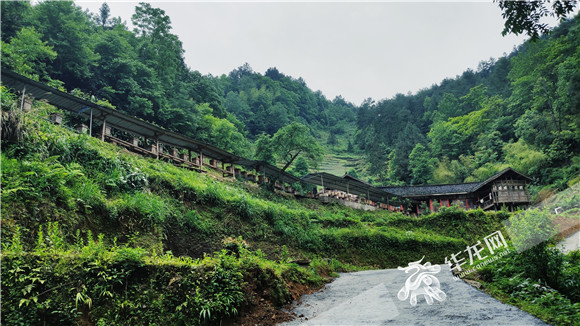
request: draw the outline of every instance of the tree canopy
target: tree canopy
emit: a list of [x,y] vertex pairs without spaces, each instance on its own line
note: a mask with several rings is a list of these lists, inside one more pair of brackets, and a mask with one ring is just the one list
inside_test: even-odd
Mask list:
[[540,22],[542,18],[550,16],[563,20],[567,15],[573,11],[577,4],[577,0],[535,0],[515,1],[501,0],[497,2],[502,11],[502,15],[505,20],[504,30],[502,32],[502,36],[511,33],[518,35],[525,32],[533,40],[537,40],[541,35],[550,31],[549,27],[546,23]]
[[[316,168],[322,159],[323,150],[316,139],[310,134],[310,130],[306,126],[296,122],[294,122],[277,131],[271,139],[267,135],[263,134],[258,139],[256,156],[260,159],[267,161],[275,160],[281,164],[282,171],[286,171],[296,159],[301,158],[305,161],[295,168],[299,170],[307,170],[308,166]],[[305,168],[304,163],[307,163]]]

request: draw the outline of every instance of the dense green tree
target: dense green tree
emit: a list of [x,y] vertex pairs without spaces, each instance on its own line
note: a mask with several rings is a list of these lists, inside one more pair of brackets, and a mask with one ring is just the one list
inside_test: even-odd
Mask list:
[[552,128],[548,118],[535,110],[529,109],[515,122],[515,132],[517,137],[523,140],[527,143],[539,148],[546,148],[553,140]]
[[339,96],[332,101],[325,98],[320,91],[312,92],[300,78],[296,79],[285,75],[275,68],[269,68],[264,75],[257,73],[246,63],[228,74],[215,79],[225,99],[224,103],[227,110],[233,114],[246,125],[250,137],[255,137],[263,132],[272,135],[285,125],[294,121],[311,126],[314,132],[322,129],[328,131],[340,124],[346,124],[349,129],[353,129],[353,121],[356,116],[356,107]]
[[249,154],[250,148],[248,141],[245,138],[232,123],[226,119],[215,117],[212,113],[213,111],[210,106],[206,103],[197,106],[197,110],[202,117],[199,128],[197,129],[198,137],[199,138],[219,148],[221,148],[239,155],[245,155]]
[[572,12],[577,4],[577,1],[562,0],[524,1],[517,1],[499,0],[499,6],[502,11],[502,15],[506,21],[501,35],[509,33],[519,34],[525,32],[534,40],[538,39],[541,34],[550,30],[547,24],[541,22],[541,18],[549,16],[563,20],[570,12]]
[[437,164],[433,172],[432,180],[434,184],[439,184],[454,183],[455,177],[451,169],[451,163],[447,157],[443,157]]
[[46,77],[46,61],[50,61],[55,59],[57,55],[53,48],[41,39],[42,35],[35,31],[34,27],[24,27],[12,38],[8,44],[1,41],[2,55],[2,65],[18,73],[29,77],[38,81],[40,76]]
[[164,11],[158,8],[154,8],[148,3],[139,3],[135,10],[131,20],[135,27],[134,31],[139,37],[140,42],[137,48],[139,55],[146,65],[151,68],[156,72],[164,87],[167,90],[173,89],[174,84],[180,72],[185,70],[184,66],[182,45],[177,36],[170,33],[172,28],[170,18],[166,15]]
[[308,174],[309,170],[309,168],[307,160],[302,156],[300,156],[296,161],[295,167],[293,168],[292,173],[297,176],[302,177]]
[[130,114],[151,120],[155,120],[155,112],[153,108],[161,105],[162,85],[155,77],[155,72],[140,61],[139,57],[134,45],[137,41],[132,33],[123,25],[116,25],[112,29],[100,32],[95,42],[95,52],[99,54],[100,58],[97,66],[93,68],[94,77],[90,82],[91,90],[97,95],[110,101]]
[[423,184],[430,180],[432,176],[436,159],[432,158],[426,147],[420,143],[417,143],[409,155],[409,170],[411,177],[411,184]]
[[262,133],[257,137],[255,144],[255,148],[254,157],[255,159],[267,162],[271,164],[275,164],[276,160],[274,156],[271,137],[264,133]]
[[494,131],[488,132],[478,135],[477,142],[475,145],[475,151],[474,155],[475,159],[477,165],[482,165],[489,162],[494,163],[498,161],[503,155],[503,147],[505,144],[501,138],[501,133],[496,130]]
[[332,147],[336,146],[338,144],[338,140],[336,135],[337,134],[331,131],[329,134],[327,141],[327,144],[331,146]]
[[445,121],[450,118],[455,117],[461,114],[459,102],[454,95],[449,93],[444,93],[443,97],[439,103],[437,111],[433,112],[432,121],[436,123],[436,122],[440,122]]
[[310,133],[309,129],[303,125],[295,122],[279,130],[272,138],[271,146],[278,161],[282,163],[282,171],[287,170],[298,157],[302,156],[308,161],[309,165],[316,168],[322,158],[323,151],[315,138]]
[[231,91],[228,92],[224,102],[225,107],[227,111],[233,114],[241,121],[246,124],[252,120],[253,114],[250,107],[246,102],[241,99],[238,93]]
[[96,21],[98,25],[99,25],[103,28],[107,27],[110,23],[109,19],[110,17],[110,8],[106,2],[102,4],[102,5],[97,16],[95,18]]
[[57,51],[58,55],[52,63],[48,65],[50,77],[64,81],[68,89],[78,88],[82,89],[89,81],[93,77],[92,68],[97,65],[100,56],[94,52],[94,24],[90,17],[72,2],[66,1],[45,1],[37,4],[33,7],[30,22],[43,37],[47,44]]
[[32,8],[29,1],[1,1],[0,4],[1,25],[0,23],[2,41],[8,43],[11,38],[15,37],[17,32],[21,31],[23,27],[29,27],[29,19],[31,14]]
[[521,139],[517,142],[507,144],[503,147],[506,154],[505,159],[505,163],[522,173],[531,176],[539,176],[542,167],[545,165],[547,158],[546,154],[532,148]]

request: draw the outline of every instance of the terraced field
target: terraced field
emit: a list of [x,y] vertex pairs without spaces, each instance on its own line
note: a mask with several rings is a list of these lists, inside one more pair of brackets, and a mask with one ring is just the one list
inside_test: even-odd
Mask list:
[[325,172],[340,176],[344,175],[347,171],[353,168],[358,172],[360,171],[363,164],[363,159],[361,156],[354,154],[329,154],[324,157],[324,159],[319,168],[319,172]]

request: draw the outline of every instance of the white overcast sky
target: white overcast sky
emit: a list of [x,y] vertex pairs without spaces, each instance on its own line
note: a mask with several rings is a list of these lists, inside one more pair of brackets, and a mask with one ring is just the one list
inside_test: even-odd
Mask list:
[[[168,2],[151,2],[152,6],[163,9],[171,20],[174,34],[178,35],[183,44],[186,64],[194,70],[216,76],[227,73],[247,62],[257,72],[263,73],[270,67],[277,67],[283,74],[303,78],[312,90],[321,90],[329,100],[339,95],[357,105],[369,97],[377,100],[391,97],[398,93],[412,93],[440,82],[447,77],[454,77],[469,68],[476,69],[480,61],[502,56],[524,41],[526,36],[502,36],[503,20],[497,3],[487,2],[316,2],[196,2],[190,1]],[[137,2],[119,1],[107,1],[113,17],[120,17],[129,24]],[[77,5],[96,13],[104,1],[76,1]]]

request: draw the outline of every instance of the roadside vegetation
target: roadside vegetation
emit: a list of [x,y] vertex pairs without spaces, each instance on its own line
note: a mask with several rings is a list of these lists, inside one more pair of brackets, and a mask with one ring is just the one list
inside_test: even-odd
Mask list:
[[557,244],[560,239],[580,230],[580,204],[578,195],[580,188],[580,184],[576,184],[569,189],[548,200],[541,207],[513,214],[505,225],[511,238],[510,244],[510,253],[466,277],[481,282],[485,291],[504,302],[514,305],[553,325],[577,325],[580,318],[580,250],[563,253]]

